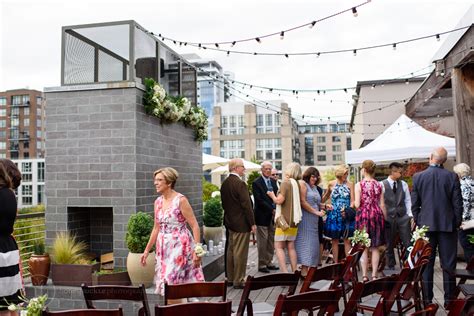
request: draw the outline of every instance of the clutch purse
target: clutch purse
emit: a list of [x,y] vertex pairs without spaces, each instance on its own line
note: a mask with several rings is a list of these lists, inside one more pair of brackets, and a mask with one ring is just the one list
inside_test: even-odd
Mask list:
[[290,227],[283,215],[281,215],[276,218],[276,227],[282,229],[280,230],[285,231],[290,228]]

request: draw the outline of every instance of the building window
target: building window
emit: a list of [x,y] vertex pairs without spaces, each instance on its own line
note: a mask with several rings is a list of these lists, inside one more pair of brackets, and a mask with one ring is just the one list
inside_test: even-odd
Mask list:
[[20,109],[16,107],[12,108],[11,109],[11,114],[12,118],[14,116],[19,116],[20,114]]
[[25,105],[30,101],[29,96],[30,95],[19,95],[17,96],[12,96],[12,100],[11,104],[14,105]]
[[238,118],[238,127],[240,128],[244,128],[244,117],[243,115],[239,115]]
[[17,159],[19,158],[19,154],[18,151],[12,151],[10,154],[10,158],[13,159]]
[[333,145],[332,148],[333,152],[340,152],[341,150],[341,145]]
[[0,149],[1,149],[5,150],[6,148],[6,142],[0,142]]
[[6,104],[6,97],[0,97],[0,106],[3,106],[1,105],[5,106]]
[[38,189],[37,194],[37,203],[40,204],[44,204],[44,185],[38,185],[37,188]]
[[6,130],[0,130],[0,140],[2,138],[6,138],[7,132],[6,134]]
[[320,152],[326,152],[326,146],[320,146],[322,145],[318,146],[317,147],[317,151]]
[[38,182],[44,182],[45,162],[38,162],[37,167],[38,168],[37,171]]
[[29,159],[29,152],[24,152],[23,155],[24,160],[25,159]]
[[275,150],[275,159],[282,159],[282,151],[280,150]]
[[341,140],[340,136],[332,136],[332,142],[340,142]]
[[29,127],[30,123],[30,119],[29,118],[25,118],[23,122],[23,126],[28,127]]
[[29,142],[27,141],[26,140],[23,144],[23,148],[25,149],[29,149]]
[[227,122],[227,118],[226,116],[222,116],[221,119],[221,128],[225,128],[229,127],[227,125],[228,120]]
[[0,116],[4,116],[3,117],[7,116],[6,112],[6,108],[0,108]]
[[40,106],[41,106],[42,102],[42,97],[41,96],[37,96],[36,99],[36,104]]
[[264,125],[263,115],[262,114],[258,114],[257,117],[257,121],[256,123],[257,127],[261,126],[265,126]]
[[24,109],[23,107],[23,112],[24,116],[29,116],[30,115],[30,111],[29,107],[25,107]]
[[0,119],[0,128],[5,128],[6,126],[6,120],[2,119]]
[[[22,177],[22,181],[27,182],[31,182],[32,180],[32,163],[30,162],[23,162],[21,168]],[[29,153],[25,152],[24,155],[24,158],[27,158],[25,155]]]
[[333,161],[342,161],[342,155],[338,154],[334,155],[333,156]]
[[0,153],[0,158],[6,158],[6,153]]
[[317,142],[320,143],[325,143],[326,141],[326,137],[324,136],[318,136],[317,138]]
[[318,155],[317,158],[318,161],[323,162],[321,161],[326,161],[326,155]]
[[32,185],[22,185],[22,201],[23,205],[30,205],[32,204],[32,200],[33,194]]
[[352,144],[351,137],[349,136],[345,139],[347,140],[346,144],[347,144],[346,148],[347,146],[347,150],[352,150]]

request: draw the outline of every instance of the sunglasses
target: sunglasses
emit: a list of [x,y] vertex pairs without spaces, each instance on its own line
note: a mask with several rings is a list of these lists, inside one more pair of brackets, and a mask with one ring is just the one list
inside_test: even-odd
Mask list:
[[270,174],[273,176],[277,176],[279,174]]

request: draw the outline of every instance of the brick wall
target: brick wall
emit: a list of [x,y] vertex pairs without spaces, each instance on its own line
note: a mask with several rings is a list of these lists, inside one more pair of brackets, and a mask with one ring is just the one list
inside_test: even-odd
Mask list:
[[157,196],[153,185],[152,172],[161,167],[170,166],[176,168],[180,174],[176,189],[188,197],[199,222],[201,222],[201,182],[202,170],[201,145],[194,141],[192,129],[184,127],[181,123],[160,125],[159,120],[144,113],[142,102],[143,91],[135,86],[111,89],[79,90],[69,87],[50,89],[46,92],[46,169],[45,180],[47,204],[46,213],[46,230],[47,244],[51,244],[56,232],[68,230],[67,215],[67,207],[113,207],[113,246],[116,267],[125,266],[125,259],[128,253],[125,244],[126,225],[130,216],[140,210],[153,213],[153,202]]

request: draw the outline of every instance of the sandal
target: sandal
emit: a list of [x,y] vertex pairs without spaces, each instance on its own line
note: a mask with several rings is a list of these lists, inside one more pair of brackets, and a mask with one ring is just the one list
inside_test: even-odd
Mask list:
[[368,276],[363,276],[362,278],[362,282],[364,282],[364,283],[369,281],[369,280]]
[[377,280],[378,278],[378,276],[372,276],[372,280]]

